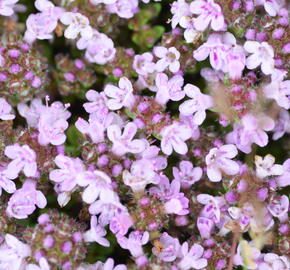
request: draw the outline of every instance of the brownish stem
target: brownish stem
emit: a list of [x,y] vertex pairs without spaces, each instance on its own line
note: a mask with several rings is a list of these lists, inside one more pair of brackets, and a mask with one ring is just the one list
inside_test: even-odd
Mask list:
[[239,235],[240,233],[236,231],[235,231],[233,235],[232,242],[232,244],[230,254],[229,264],[228,265],[227,270],[232,270],[233,268],[233,259],[235,254],[238,241]]

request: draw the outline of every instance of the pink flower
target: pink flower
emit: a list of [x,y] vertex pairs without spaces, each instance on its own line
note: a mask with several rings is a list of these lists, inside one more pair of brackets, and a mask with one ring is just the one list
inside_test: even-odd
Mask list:
[[15,118],[15,115],[10,113],[12,109],[12,108],[8,102],[3,98],[0,98],[0,119],[3,120],[11,120]]
[[284,77],[285,77],[287,72],[284,72],[280,70],[274,70],[271,77],[271,83],[265,86],[263,90],[265,95],[267,98],[276,100],[277,104],[283,108],[287,110],[290,108],[290,98],[289,100],[290,94],[290,80],[287,80],[283,81]]
[[112,125],[107,128],[107,135],[110,141],[113,143],[112,150],[115,154],[119,155],[123,155],[127,153],[131,153],[135,154],[140,153],[145,150],[145,149],[147,145],[147,141],[144,139],[134,139],[133,141],[133,138],[137,132],[137,127],[134,123],[130,122],[129,121],[124,128],[123,135],[121,132],[121,128],[117,125]]
[[116,2],[118,0],[90,0],[90,4],[91,3],[95,5],[102,3],[107,4],[112,4]]
[[255,116],[250,114],[246,114],[242,119],[242,125],[238,124],[234,124],[234,130],[227,135],[227,142],[236,144],[237,148],[245,153],[251,152],[251,147],[252,143],[256,143],[258,145],[262,147],[267,145],[268,141],[268,134],[264,131],[269,131],[273,129],[275,124],[272,119],[264,115],[257,115]]
[[260,3],[264,5],[264,8],[267,13],[271,16],[273,17],[277,15],[281,9],[285,6],[285,1],[283,0],[262,0],[257,2]]
[[133,88],[131,83],[130,80],[125,77],[121,77],[119,81],[118,87],[117,87],[113,85],[109,84],[104,88],[104,92],[107,96],[112,98],[108,100],[107,105],[110,110],[118,110],[122,108],[123,107],[128,107],[128,108],[132,107],[135,101],[135,99],[133,93]]
[[47,261],[44,257],[41,257],[39,260],[39,266],[34,264],[28,264],[25,270],[50,270],[50,267]]
[[290,116],[288,111],[284,109],[281,109],[279,115],[279,117],[275,124],[275,126],[273,130],[274,134],[273,135],[273,140],[277,140],[281,138],[285,133],[290,133]]
[[276,254],[272,253],[266,253],[263,258],[263,262],[259,264],[259,268],[257,269],[266,270],[286,270],[290,269],[290,264],[287,257],[285,256],[280,256]]
[[197,227],[199,231],[201,237],[206,239],[210,238],[211,235],[214,229],[214,223],[211,219],[204,217],[198,217],[197,222]]
[[127,270],[127,268],[125,265],[121,264],[114,266],[114,261],[112,258],[108,258],[105,263],[99,261],[92,265],[90,264],[82,264],[75,270]]
[[128,249],[133,257],[137,258],[143,255],[144,254],[143,251],[142,245],[145,245],[149,240],[149,234],[147,231],[143,232],[139,231],[134,231],[130,233],[128,238],[124,236],[121,236],[117,238],[117,241],[122,248],[124,249]]
[[45,197],[41,191],[37,190],[36,189],[36,182],[31,180],[26,180],[23,185],[22,188],[17,190],[10,198],[8,202],[8,206],[6,210],[7,214],[11,217],[13,217],[19,219],[24,219],[26,218],[35,211],[37,205],[39,208],[43,208],[46,206],[47,202]]
[[278,195],[276,196],[271,198],[267,207],[267,208],[272,215],[273,216],[279,218],[280,221],[283,222],[287,221],[288,215],[289,204],[289,200],[287,196],[286,195],[278,196]]
[[239,171],[239,166],[237,162],[230,160],[235,157],[238,153],[236,146],[232,145],[233,144],[229,144],[227,145],[223,145],[220,147],[212,148],[208,154],[207,155],[205,159],[207,167],[207,174],[211,182],[217,182],[221,181],[223,172],[229,175],[234,175],[238,173]]
[[16,237],[10,234],[6,234],[5,237],[5,241],[4,243],[0,245],[0,269],[11,270],[21,270],[25,269],[26,263],[25,257],[26,258],[30,256],[31,256],[31,250],[29,246],[30,245],[25,244],[17,239]]
[[171,6],[171,12],[173,15],[172,20],[171,18],[171,23],[173,30],[179,24],[181,19],[187,16],[191,15],[189,8],[189,4],[184,0],[176,0],[178,1],[174,1]]
[[118,237],[123,236],[126,234],[127,234],[129,228],[133,225],[133,221],[128,212],[125,212],[113,217],[110,222],[110,230]]
[[258,43],[260,42],[254,41],[246,41],[244,45],[245,50],[250,53],[252,54],[246,58],[246,65],[248,69],[254,69],[261,65],[261,69],[264,74],[267,75],[273,73],[274,69],[274,51],[272,47],[266,42]]
[[154,196],[163,201],[169,200],[172,198],[178,197],[178,194],[179,196],[181,186],[179,181],[178,180],[174,180],[170,183],[168,178],[164,175],[163,174],[160,178],[160,182],[159,182],[158,186],[151,187],[149,190],[149,193]]
[[102,200],[113,201],[115,200],[115,195],[113,190],[112,190],[110,177],[103,172],[99,170],[96,170],[92,172],[87,172],[85,173],[85,177],[78,177],[77,182],[77,184],[83,187],[86,187],[83,193],[82,192],[82,197],[83,201],[89,204],[93,203],[98,197]]
[[114,43],[113,42],[109,37],[102,33],[99,33],[97,30],[93,29],[93,32],[92,37],[88,38],[84,37],[81,37],[77,42],[77,48],[81,50],[86,49],[85,56],[88,61],[92,63],[95,63],[101,65],[105,64],[108,62],[113,60],[115,56],[116,50],[114,47]]
[[178,101],[184,98],[185,94],[182,88],[184,81],[183,77],[181,75],[177,75],[173,76],[170,80],[168,77],[165,73],[158,73],[155,80],[156,86],[157,88],[156,101],[161,104],[165,104],[170,100],[174,101]]
[[186,146],[185,141],[191,138],[191,129],[183,124],[177,123],[179,122],[174,122],[172,125],[164,127],[161,132],[162,139],[161,142],[161,149],[163,153],[170,156],[174,149],[177,153],[182,155],[187,153],[188,149],[187,144]]
[[193,114],[193,123],[197,125],[200,125],[204,121],[206,117],[206,113],[205,110],[211,108],[213,105],[213,101],[211,96],[207,95],[201,93],[199,88],[191,84],[186,84],[184,88],[184,91],[187,96],[191,98],[192,99],[184,101],[179,107],[179,110],[181,114],[188,116]]
[[290,159],[288,159],[283,163],[282,167],[283,165],[283,174],[276,178],[277,183],[279,187],[284,187],[290,185]]
[[174,197],[169,199],[169,200],[164,203],[164,207],[165,211],[167,214],[186,215],[189,213],[188,206],[189,208],[189,200],[185,197],[183,193],[179,193],[174,196]]
[[101,114],[103,115],[108,114],[108,109],[106,105],[107,99],[104,92],[98,93],[98,92],[94,90],[90,90],[86,92],[86,97],[89,102],[83,104],[83,106],[88,113],[91,114]]
[[180,54],[176,48],[174,47],[170,47],[168,50],[166,47],[158,46],[153,49],[155,55],[159,58],[161,58],[162,59],[158,60],[155,67],[157,71],[162,72],[168,67],[171,72],[173,73],[177,72],[180,68],[179,57],[180,59]]
[[27,145],[20,146],[20,145],[16,143],[16,144],[8,146],[6,146],[5,151],[5,155],[11,159],[13,159],[14,160],[10,162],[7,167],[7,173],[6,173],[8,178],[13,179],[17,178],[21,170],[22,172],[22,169],[26,177],[35,177],[37,172],[36,153]]
[[224,29],[224,23],[225,25],[224,18],[222,12],[221,7],[212,0],[194,0],[190,5],[190,11],[194,14],[200,15],[196,18],[196,19],[194,23],[195,28],[199,31],[203,31],[207,28],[209,24],[211,24],[211,28],[216,31],[219,31]]
[[189,250],[189,246],[187,242],[186,242],[182,244],[181,249],[181,260],[178,264],[179,269],[181,270],[198,269],[202,269],[206,267],[207,265],[207,261],[205,258],[201,258],[204,252],[204,248],[200,245],[198,244],[194,244]]
[[180,181],[182,186],[183,187],[187,188],[194,184],[195,182],[199,181],[202,175],[202,170],[200,167],[196,167],[194,168],[192,163],[189,161],[181,161],[179,165],[179,168],[175,167],[173,167],[173,174],[176,180]]
[[89,24],[89,19],[85,16],[79,13],[69,12],[65,12],[60,16],[60,21],[65,25],[69,25],[67,29],[65,30],[64,35],[67,39],[76,39],[79,33],[82,37],[87,38],[91,38],[93,34],[91,26]]
[[7,170],[4,169],[6,168],[0,168],[0,197],[2,193],[2,189],[9,193],[14,193],[16,190],[16,186],[14,182],[8,178],[7,174]]
[[260,178],[264,178],[270,176],[283,174],[283,166],[278,164],[274,164],[276,158],[269,154],[265,156],[264,159],[260,156],[256,155],[255,158],[256,171],[256,175]]
[[163,247],[161,251],[157,250],[157,249],[155,246],[152,250],[153,254],[163,261],[168,262],[173,262],[177,257],[179,253],[180,249],[180,244],[177,238],[175,238],[171,237],[168,233],[164,232],[161,236],[159,240],[162,246]]
[[116,0],[115,3],[106,6],[109,13],[116,13],[119,17],[128,19],[133,17],[136,12],[137,14],[138,10],[138,0]]
[[11,16],[14,12],[13,8],[14,6],[19,0],[1,0],[0,3],[0,15],[5,16]]
[[106,235],[106,231],[103,227],[98,224],[98,221],[96,216],[91,216],[90,225],[91,226],[90,230],[86,231],[84,234],[84,240],[87,242],[96,242],[101,245],[106,247],[110,246],[110,242],[105,238],[103,237]]
[[55,160],[55,164],[61,169],[57,169],[53,170],[49,173],[49,178],[54,182],[58,183],[59,187],[59,190],[62,192],[72,191],[75,187],[79,181],[90,181],[90,180],[93,175],[93,173],[85,170],[85,166],[84,166],[82,161],[78,158],[71,158],[60,154],[60,155],[56,156]]
[[134,56],[133,67],[136,72],[140,75],[144,75],[145,76],[149,73],[151,73],[155,71],[155,64],[153,61],[153,57],[152,53],[147,52],[140,55],[136,55]]
[[88,122],[83,119],[79,117],[75,124],[76,128],[83,134],[87,134],[91,139],[93,143],[98,143],[103,141],[104,139],[104,133],[105,129],[104,127],[99,121],[90,119],[89,118]]

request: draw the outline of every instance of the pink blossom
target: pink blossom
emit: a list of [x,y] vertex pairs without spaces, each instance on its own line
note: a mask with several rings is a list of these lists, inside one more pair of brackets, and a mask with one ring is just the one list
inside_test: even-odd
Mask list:
[[82,37],[78,40],[76,45],[78,49],[82,50],[86,49],[85,56],[88,61],[92,63],[95,63],[101,65],[105,64],[108,62],[113,60],[115,56],[116,50],[114,47],[114,43],[113,42],[109,37],[102,33],[99,33],[97,30],[93,29],[92,35],[93,36],[89,38],[85,37]]
[[53,170],[49,173],[49,177],[51,181],[58,183],[60,191],[62,192],[67,191],[71,191],[74,189],[78,182],[83,181],[89,181],[93,177],[93,173],[89,171],[86,171],[85,166],[84,166],[82,161],[78,158],[71,158],[60,154],[60,155],[56,156],[55,160],[55,164],[61,169],[57,169]]
[[276,158],[269,154],[265,156],[264,159],[260,156],[256,155],[255,158],[256,171],[256,175],[261,178],[265,178],[266,177],[275,175],[279,175],[283,174],[283,166],[278,164],[274,164]]
[[158,72],[162,72],[168,67],[170,71],[174,73],[178,71],[180,69],[180,65],[179,61],[180,55],[179,51],[174,47],[171,47],[167,49],[166,47],[158,46],[153,49],[155,55],[159,58],[161,58],[162,59],[158,60],[155,67]]
[[289,201],[288,197],[286,195],[278,196],[278,195],[271,198],[267,207],[272,216],[279,218],[280,221],[282,222],[286,221],[288,217]]
[[103,172],[99,170],[96,170],[92,172],[87,172],[85,173],[85,177],[78,177],[77,180],[77,184],[83,187],[86,187],[83,193],[82,192],[82,197],[83,201],[89,204],[93,203],[98,197],[102,200],[107,200],[107,201],[111,200],[114,201],[115,199],[115,195],[113,190],[112,190],[110,177]]
[[210,151],[207,155],[205,159],[207,167],[207,174],[211,182],[217,182],[221,181],[223,172],[229,175],[234,175],[238,173],[239,171],[239,166],[237,162],[230,160],[235,157],[238,153],[236,146],[231,144],[226,144],[228,145],[223,145],[219,147],[213,148]]
[[199,231],[201,237],[204,238],[210,238],[211,235],[214,229],[214,223],[211,219],[204,217],[198,217],[197,222],[197,227]]
[[281,138],[285,133],[290,133],[290,116],[288,111],[284,109],[281,109],[279,113],[279,117],[275,124],[275,126],[273,130],[274,134],[273,135],[273,140],[277,140]]
[[163,201],[169,200],[172,198],[176,197],[180,192],[181,185],[179,180],[174,180],[170,183],[168,178],[164,175],[163,174],[160,178],[160,182],[159,182],[158,186],[151,187],[149,190],[149,193],[154,196],[158,198]]
[[179,253],[180,248],[180,244],[177,238],[175,238],[171,237],[168,233],[164,232],[161,236],[159,240],[162,246],[163,247],[161,251],[157,250],[155,246],[152,250],[153,254],[163,261],[168,262],[173,262],[177,257]]
[[266,270],[286,270],[290,269],[290,264],[288,258],[285,256],[280,256],[276,254],[272,253],[266,253],[263,258],[263,262],[259,264],[259,268],[257,269]]
[[123,155],[127,153],[131,153],[135,154],[140,153],[145,150],[145,149],[147,145],[147,141],[144,139],[134,139],[133,141],[133,138],[137,132],[137,127],[134,123],[130,122],[129,123],[128,122],[124,128],[123,133],[122,135],[121,130],[121,128],[117,125],[112,125],[107,128],[107,135],[110,141],[113,143],[112,150],[115,154],[119,155]]
[[156,100],[156,101],[161,104],[166,104],[169,100],[178,101],[184,98],[185,94],[182,88],[184,81],[183,77],[181,75],[177,75],[173,76],[170,80],[168,77],[165,73],[157,73],[155,81],[157,89]]
[[151,73],[155,71],[155,64],[153,61],[153,57],[152,53],[148,52],[147,52],[140,55],[136,55],[134,56],[133,67],[136,72],[140,75],[144,75],[145,76],[149,73]]
[[107,5],[107,9],[109,13],[116,13],[119,17],[128,19],[133,17],[134,15],[134,14],[138,12],[138,0],[116,0],[115,3]]
[[93,114],[100,114],[104,115],[108,114],[108,109],[106,105],[107,99],[104,92],[98,93],[98,92],[94,90],[90,90],[86,92],[86,97],[89,102],[83,104],[83,106],[88,113]]
[[127,270],[127,268],[125,265],[121,264],[114,266],[114,261],[112,258],[108,258],[104,263],[100,261],[99,261],[92,265],[90,264],[82,264],[75,270]]
[[131,217],[128,212],[124,212],[120,214],[113,217],[110,222],[110,230],[118,237],[127,234],[129,228],[133,225],[133,221]]
[[121,236],[117,238],[117,241],[122,248],[124,249],[128,249],[133,257],[137,258],[143,255],[143,250],[142,246],[146,244],[149,240],[149,234],[147,231],[143,232],[139,231],[134,231],[130,233],[128,238],[124,236]]
[[279,187],[284,187],[290,185],[290,159],[288,159],[283,163],[282,167],[283,165],[283,174],[277,177],[276,180]]
[[0,197],[2,193],[2,189],[9,193],[14,193],[16,190],[16,186],[14,182],[10,179],[8,178],[7,174],[7,170],[5,170],[5,167],[0,167]]
[[5,155],[11,159],[13,159],[14,160],[10,162],[7,167],[7,171],[6,173],[8,178],[13,179],[17,178],[22,169],[26,177],[35,177],[37,172],[36,154],[35,154],[34,150],[33,150],[27,145],[20,146],[20,145],[16,143],[16,144],[8,146],[5,147]]
[[127,107],[129,108],[133,106],[135,99],[133,93],[133,88],[131,83],[130,80],[125,77],[121,77],[117,88],[116,86],[109,84],[104,88],[104,93],[110,98],[107,103],[107,105],[110,110],[117,110],[122,108],[123,107]]
[[174,197],[169,199],[169,200],[164,203],[164,207],[165,211],[167,214],[186,215],[189,213],[188,206],[189,208],[189,200],[185,197],[183,193],[179,193],[174,196]]
[[187,153],[188,149],[187,144],[186,146],[185,141],[191,138],[191,129],[183,124],[177,123],[179,122],[174,122],[172,125],[164,127],[161,132],[162,139],[161,142],[161,148],[164,154],[169,155],[171,155],[174,149],[177,153],[182,155]]
[[264,131],[269,131],[273,129],[275,124],[273,120],[269,117],[264,115],[257,115],[255,116],[251,114],[246,114],[241,120],[243,124],[235,124],[232,132],[228,134],[226,138],[228,143],[234,143],[238,149],[246,153],[251,152],[251,147],[252,143],[256,143],[258,145],[262,147],[267,145],[268,141],[268,134]]
[[47,201],[45,197],[41,191],[37,190],[36,189],[36,182],[31,180],[26,180],[23,184],[22,188],[17,190],[10,198],[8,202],[8,206],[6,210],[7,214],[12,217],[19,219],[24,219],[26,218],[35,211],[37,205],[39,208],[43,208],[47,205]]
[[200,245],[198,244],[194,244],[189,250],[189,246],[187,242],[186,242],[182,244],[181,249],[181,260],[178,264],[179,269],[181,270],[198,269],[202,269],[206,267],[207,265],[207,261],[205,258],[201,258],[204,252],[204,248]]
[[263,4],[265,10],[270,16],[275,17],[279,12],[285,5],[285,0],[261,0],[256,2],[260,3],[258,4]]
[[6,234],[5,237],[5,241],[4,243],[0,245],[0,269],[11,270],[21,270],[25,269],[26,263],[26,262],[25,258],[29,257],[31,254],[31,250],[29,246],[30,245],[25,244],[17,239],[16,237],[10,234]]
[[14,12],[13,7],[14,9],[14,5],[20,0],[1,0],[0,3],[0,15],[5,16],[11,16]]
[[195,28],[199,31],[204,31],[208,26],[210,24],[212,29],[216,31],[219,31],[224,29],[224,23],[225,25],[224,18],[222,12],[221,7],[212,0],[194,0],[190,5],[190,11],[194,14],[200,15],[196,18],[196,19],[194,23]]
[[284,72],[280,70],[274,70],[271,77],[271,83],[265,86],[263,90],[266,97],[270,99],[274,99],[277,103],[278,105],[287,110],[290,108],[290,98],[289,100],[290,94],[290,80],[287,80],[283,81],[284,77],[285,77],[287,72]]
[[87,38],[91,38],[93,34],[91,26],[89,24],[89,19],[85,16],[79,13],[69,12],[65,12],[60,16],[60,21],[65,25],[69,25],[67,29],[65,30],[64,35],[67,39],[76,39],[79,33],[82,37]]
[[184,88],[184,91],[187,96],[191,98],[190,100],[187,100],[182,103],[179,108],[180,113],[187,116],[193,114],[193,123],[197,125],[200,125],[204,121],[206,117],[206,113],[205,110],[211,108],[213,105],[213,101],[211,96],[207,95],[201,93],[199,88],[191,84],[186,84]]
[[76,128],[83,134],[87,134],[91,139],[93,143],[98,143],[103,141],[104,139],[104,133],[105,129],[103,125],[98,121],[90,119],[87,121],[79,117],[75,124]]
[[173,15],[172,19],[171,20],[171,24],[173,29],[180,23],[181,19],[191,14],[189,8],[189,4],[184,0],[176,0],[178,1],[174,1],[171,6],[171,12]]
[[272,47],[266,42],[262,42],[260,43],[256,41],[246,41],[244,45],[245,50],[249,53],[252,54],[246,58],[246,65],[248,69],[254,69],[261,65],[261,69],[264,74],[267,75],[273,73],[274,69],[274,51]]
[[4,98],[0,98],[0,119],[3,120],[11,120],[15,118],[15,115],[13,114],[11,114],[12,107],[10,105]]
[[47,258],[41,257],[39,260],[39,265],[33,264],[28,264],[25,270],[49,270],[51,269],[46,259]]
[[84,238],[86,242],[96,242],[101,245],[106,247],[110,246],[110,242],[105,238],[103,237],[106,235],[106,231],[103,227],[98,224],[98,221],[96,216],[91,216],[90,225],[90,230],[86,231],[84,234]]
[[194,168],[192,163],[189,161],[181,161],[179,165],[179,168],[175,167],[173,167],[173,174],[176,180],[180,181],[182,186],[183,187],[187,188],[194,184],[195,182],[199,181],[202,176],[202,170],[200,167],[196,167]]

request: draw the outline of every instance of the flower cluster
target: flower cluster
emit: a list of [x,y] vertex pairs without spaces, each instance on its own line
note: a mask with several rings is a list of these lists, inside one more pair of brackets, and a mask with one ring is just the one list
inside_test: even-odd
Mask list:
[[290,162],[289,154],[290,114],[290,55],[289,4],[284,0],[141,0],[38,0],[21,4],[16,0],[0,0],[0,270],[188,270],[193,269],[216,270],[290,270],[289,243],[290,226],[288,216],[289,208]]

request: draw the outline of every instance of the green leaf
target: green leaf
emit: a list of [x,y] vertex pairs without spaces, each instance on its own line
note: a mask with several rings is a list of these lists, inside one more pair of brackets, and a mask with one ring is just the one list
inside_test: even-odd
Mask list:
[[154,132],[152,132],[152,135],[157,139],[161,141],[162,140],[162,136]]
[[133,113],[127,108],[126,107],[125,112],[126,114],[129,118],[134,119],[136,118],[136,115]]

